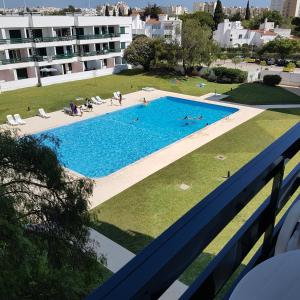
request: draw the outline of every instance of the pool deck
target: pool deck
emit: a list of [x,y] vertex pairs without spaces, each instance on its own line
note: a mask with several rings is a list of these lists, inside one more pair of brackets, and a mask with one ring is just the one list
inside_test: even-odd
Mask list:
[[189,99],[190,100],[236,108],[240,110],[229,116],[166,147],[112,174],[102,178],[95,179],[95,186],[93,195],[90,201],[90,208],[94,208],[104,202],[142,180],[154,173],[211,141],[243,123],[263,112],[264,108],[227,103],[223,100],[227,95],[216,95],[212,93],[198,97],[159,90],[153,91],[140,91],[124,95],[124,100],[121,107],[116,100],[112,106],[109,98],[106,104],[100,105],[94,105],[94,112],[85,112],[82,117],[75,117],[69,116],[60,111],[50,113],[51,118],[47,119],[43,119],[39,117],[34,117],[26,119],[26,125],[20,126],[20,130],[21,134],[31,134],[58,127],[71,124],[83,120],[129,107],[141,103],[144,97],[149,101],[166,96],[170,96]]

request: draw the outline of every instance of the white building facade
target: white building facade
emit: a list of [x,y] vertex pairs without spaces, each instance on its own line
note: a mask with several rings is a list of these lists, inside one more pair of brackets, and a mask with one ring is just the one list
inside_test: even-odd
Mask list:
[[182,21],[176,17],[168,17],[168,15],[159,15],[159,19],[152,19],[149,17],[144,21],[142,21],[140,16],[141,15],[137,14],[132,16],[132,30],[133,36],[141,35],[145,35],[151,38],[164,38],[168,42],[176,42],[181,44],[181,39]]
[[118,72],[127,67],[123,59],[123,52],[132,41],[132,19],[127,17],[69,16],[2,16],[0,20],[0,90],[5,91],[20,88],[39,85],[46,85],[82,79],[86,79]]
[[216,42],[222,47],[227,48],[236,48],[246,44],[255,46],[259,47],[273,40],[277,37],[290,38],[291,34],[291,29],[286,29],[276,28],[273,22],[268,22],[267,20],[262,24],[258,30],[245,29],[242,25],[240,21],[232,22],[225,18],[224,22],[219,24],[217,30],[213,32],[213,37]]

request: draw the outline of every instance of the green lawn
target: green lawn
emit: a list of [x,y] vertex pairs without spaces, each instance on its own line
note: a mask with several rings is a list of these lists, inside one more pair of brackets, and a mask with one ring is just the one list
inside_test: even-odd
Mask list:
[[[247,84],[243,85],[233,84],[221,84],[211,83],[198,77],[190,78],[186,80],[181,79],[175,82],[174,77],[166,76],[158,76],[146,74],[135,71],[128,71],[121,74],[95,78],[93,79],[72,82],[43,87],[33,87],[0,94],[0,123],[4,122],[7,114],[19,113],[25,117],[34,116],[38,108],[42,107],[49,112],[59,110],[77,97],[89,97],[98,95],[103,98],[107,98],[111,97],[114,91],[119,90],[124,94],[140,90],[142,87],[149,86],[164,90],[197,96],[212,92],[231,94],[231,101],[248,104],[260,104],[295,103],[300,103],[300,98],[281,88],[272,88],[256,84]],[[203,89],[198,86],[201,81],[207,84]],[[26,111],[29,106],[31,111]]]
[[[233,173],[255,156],[292,126],[300,121],[300,109],[287,109],[280,111],[267,111],[184,157],[109,200],[92,211],[95,218],[95,228],[102,233],[133,252],[137,253],[172,224],[200,200],[224,181],[228,170]],[[245,210],[239,214],[228,228],[206,249],[204,254],[187,270],[181,280],[189,284],[202,267],[210,260],[241,225],[267,194],[269,186],[249,204]],[[182,182],[192,187],[186,191],[180,190],[178,186]],[[221,154],[227,158],[222,161],[215,158]]]

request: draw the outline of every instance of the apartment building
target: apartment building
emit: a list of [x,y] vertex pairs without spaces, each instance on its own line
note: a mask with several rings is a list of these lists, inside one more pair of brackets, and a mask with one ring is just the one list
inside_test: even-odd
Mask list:
[[149,17],[148,16],[144,22],[139,14],[132,14],[132,30],[133,36],[140,35],[145,35],[151,38],[164,38],[168,42],[174,42],[181,43],[181,37],[182,21],[176,17],[170,17],[165,14],[161,14],[158,19],[154,19]]
[[241,46],[245,44],[259,47],[273,40],[277,37],[290,38],[291,34],[291,29],[284,29],[276,27],[275,26],[274,22],[270,22],[266,19],[264,23],[261,24],[258,30],[253,30],[247,29],[243,27],[240,21],[231,22],[227,19],[225,19],[224,22],[219,24],[217,30],[213,32],[213,37],[216,42],[222,47],[227,48],[236,48]]
[[288,17],[299,17],[300,15],[300,0],[272,0],[271,3],[270,9],[273,10],[279,11],[283,16]]
[[207,12],[211,14],[215,14],[214,13],[216,6],[216,1],[212,2],[194,2],[193,5],[193,10],[194,12],[199,11]]
[[29,16],[6,16],[0,17],[0,90],[5,91],[20,88],[39,85],[45,85],[89,78],[115,73],[127,67],[126,63],[123,58],[123,52],[132,40],[132,17],[110,17],[88,16]]
[[182,15],[186,13],[188,13],[188,9],[185,7],[181,5],[172,5],[168,6],[162,6],[161,9],[164,14],[171,16],[177,16]]

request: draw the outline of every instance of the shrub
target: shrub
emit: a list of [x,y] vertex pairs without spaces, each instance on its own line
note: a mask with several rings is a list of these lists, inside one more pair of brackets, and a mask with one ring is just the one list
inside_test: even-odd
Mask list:
[[256,59],[252,58],[245,58],[244,62],[245,61],[247,63],[255,63],[256,61]]
[[263,83],[270,86],[274,86],[279,85],[282,79],[279,75],[265,75],[263,79]]
[[217,67],[212,69],[216,79],[214,80],[220,83],[242,83],[246,81],[248,76],[248,72],[237,69],[221,67]]
[[267,66],[267,65],[266,61],[261,61],[260,64],[262,66]]
[[296,63],[296,67],[299,68],[300,68],[300,61],[297,61]]
[[283,72],[294,72],[296,67],[296,65],[294,63],[290,62],[283,68]]

